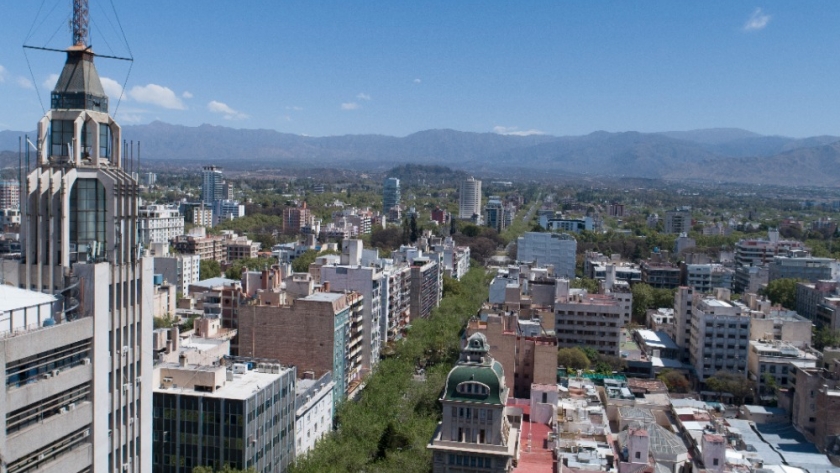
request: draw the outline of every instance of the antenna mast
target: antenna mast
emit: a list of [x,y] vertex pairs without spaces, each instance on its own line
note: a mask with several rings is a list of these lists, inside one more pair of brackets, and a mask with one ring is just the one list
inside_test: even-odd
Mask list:
[[89,32],[89,17],[88,0],[73,0],[73,14],[72,18],[73,42],[74,46],[88,46]]

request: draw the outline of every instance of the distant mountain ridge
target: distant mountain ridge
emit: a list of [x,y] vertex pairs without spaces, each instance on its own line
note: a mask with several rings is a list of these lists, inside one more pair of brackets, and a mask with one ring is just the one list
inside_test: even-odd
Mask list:
[[[286,166],[336,167],[383,171],[398,165],[412,163],[448,166],[469,172],[512,177],[526,177],[534,171],[542,175],[629,177],[706,180],[763,184],[839,186],[840,177],[840,136],[817,136],[800,139],[780,136],[766,136],[737,128],[722,128],[654,133],[600,131],[580,136],[561,136],[541,135],[521,136],[468,132],[445,129],[425,130],[403,137],[379,135],[354,135],[310,137],[263,129],[238,129],[209,125],[191,127],[158,122],[123,127],[123,138],[142,143],[142,160],[160,165],[189,167],[212,163],[222,164],[229,168],[280,168]],[[0,150],[17,152],[21,132],[0,131]]]

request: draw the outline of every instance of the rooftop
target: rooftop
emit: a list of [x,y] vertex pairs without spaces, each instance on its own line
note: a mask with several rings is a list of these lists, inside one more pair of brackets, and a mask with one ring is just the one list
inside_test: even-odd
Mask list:
[[32,306],[50,303],[54,302],[56,299],[53,295],[22,289],[6,285],[0,285],[0,312],[7,312]]
[[190,284],[190,286],[197,286],[201,287],[210,288],[222,286],[227,286],[235,283],[239,283],[241,281],[226,278],[222,277],[215,277],[203,280]]
[[[289,372],[291,368],[283,367],[279,373],[267,373],[254,370],[249,370],[242,374],[234,374],[232,380],[226,381],[224,385],[213,392],[197,391],[191,388],[177,387],[171,387],[167,388],[155,387],[154,392],[188,395],[215,398],[239,400],[245,400],[251,397],[257,392],[280,378]],[[219,367],[193,365],[183,368],[177,363],[168,363],[159,365],[160,368],[181,369],[185,371],[211,371]]]

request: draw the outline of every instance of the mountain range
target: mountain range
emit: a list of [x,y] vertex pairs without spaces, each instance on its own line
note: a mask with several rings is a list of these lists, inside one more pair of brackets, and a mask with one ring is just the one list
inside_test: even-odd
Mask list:
[[[800,139],[780,136],[767,136],[736,128],[722,128],[654,133],[600,131],[581,136],[530,135],[522,136],[467,132],[443,129],[421,131],[404,137],[377,135],[355,135],[311,137],[261,129],[238,129],[208,125],[193,127],[153,122],[146,125],[124,126],[123,138],[142,143],[142,162],[156,168],[192,168],[205,164],[218,164],[230,169],[262,169],[305,166],[348,168],[373,171],[384,171],[396,165],[409,163],[445,165],[480,175],[518,177],[582,176],[626,177],[809,186],[840,187],[840,136],[817,136]],[[17,163],[18,138],[24,132],[0,131],[1,164],[8,165]]]

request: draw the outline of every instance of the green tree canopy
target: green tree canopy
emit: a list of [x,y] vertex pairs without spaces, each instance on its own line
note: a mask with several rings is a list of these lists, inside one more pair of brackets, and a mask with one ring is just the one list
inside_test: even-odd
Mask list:
[[586,289],[588,293],[593,294],[598,293],[599,287],[599,283],[597,280],[589,278],[574,278],[570,283],[570,287],[575,288],[579,288]]
[[558,365],[573,370],[584,370],[588,369],[590,365],[590,361],[584,351],[576,347],[571,348],[560,348],[557,355]]
[[826,347],[835,347],[840,346],[840,331],[831,329],[830,327],[813,328],[813,346],[818,350],[822,350]]
[[795,309],[796,289],[797,284],[800,280],[792,278],[781,278],[769,282],[764,292],[764,293],[773,304],[780,304],[784,307],[791,310]]
[[678,393],[686,393],[691,391],[691,385],[687,378],[681,373],[677,371],[669,369],[663,369],[657,377],[657,379],[663,382],[668,388],[669,392]]
[[219,262],[215,260],[201,260],[199,270],[199,279],[202,280],[221,276],[221,267]]
[[710,389],[719,393],[728,393],[733,395],[736,404],[743,404],[746,397],[748,397],[752,392],[753,383],[742,373],[727,371],[719,371],[707,379],[705,384]]

